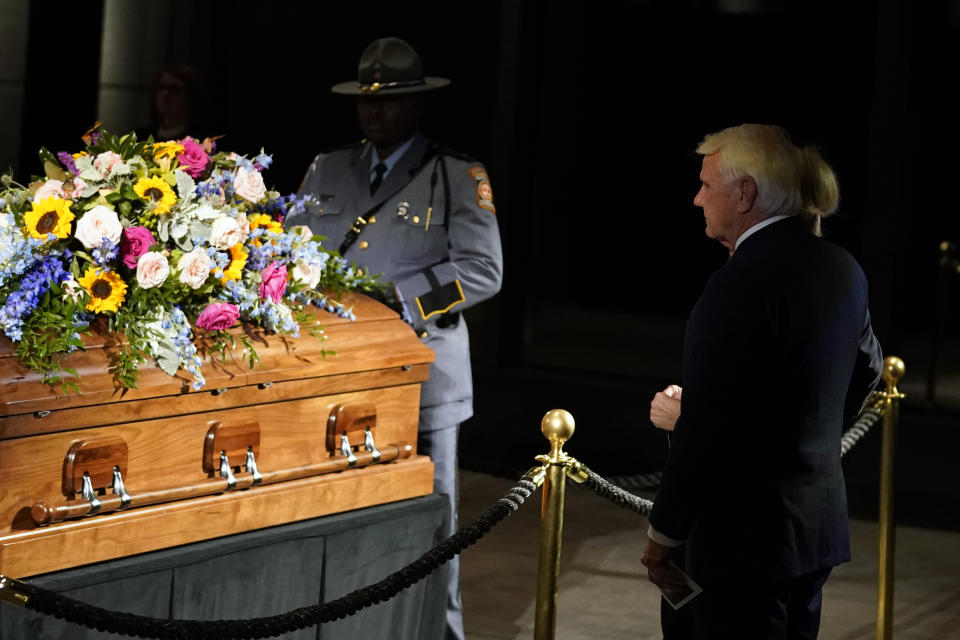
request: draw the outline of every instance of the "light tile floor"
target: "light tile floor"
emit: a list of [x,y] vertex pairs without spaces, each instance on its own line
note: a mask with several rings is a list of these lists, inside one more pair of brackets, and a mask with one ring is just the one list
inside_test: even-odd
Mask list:
[[[567,483],[556,638],[563,640],[659,639],[659,594],[647,580],[638,558],[645,539],[646,520],[599,497],[587,489]],[[467,640],[525,640],[533,637],[539,537],[540,492],[536,492],[522,507],[461,555],[461,578]],[[898,640],[960,640],[960,533],[898,526],[896,534],[896,564],[894,636]],[[825,588],[821,640],[865,640],[875,638],[876,624],[878,530],[875,522],[852,520],[853,561],[835,569]],[[478,472],[461,471],[461,523],[470,522],[511,487],[513,481]]]

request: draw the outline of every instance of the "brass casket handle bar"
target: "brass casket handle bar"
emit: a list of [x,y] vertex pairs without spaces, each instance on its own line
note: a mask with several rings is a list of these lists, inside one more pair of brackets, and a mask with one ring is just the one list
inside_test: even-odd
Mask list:
[[[268,485],[342,471],[349,468],[389,462],[410,457],[414,448],[411,444],[401,442],[384,446],[378,452],[366,450],[355,452],[356,463],[351,465],[347,457],[335,457],[326,461],[283,470],[269,471],[249,470],[234,474],[235,483],[232,487],[226,478],[216,477],[190,485],[140,493],[126,494],[126,504],[122,495],[112,494],[100,495],[98,500],[100,505],[95,513],[101,514],[116,511],[122,508],[131,508],[212,495],[234,489],[247,489],[254,486]],[[51,505],[43,501],[33,504],[30,511],[33,521],[40,527],[68,519],[91,515],[91,503],[87,500],[70,500],[60,505]]]

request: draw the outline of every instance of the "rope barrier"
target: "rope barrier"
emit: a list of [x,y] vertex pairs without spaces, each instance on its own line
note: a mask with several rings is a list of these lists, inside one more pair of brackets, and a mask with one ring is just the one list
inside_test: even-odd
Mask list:
[[464,526],[415,561],[377,583],[354,591],[333,601],[296,609],[284,614],[254,619],[209,621],[203,620],[171,620],[105,610],[32,585],[0,576],[0,599],[16,602],[29,609],[103,632],[163,640],[251,640],[270,637],[346,617],[364,608],[388,600],[427,576],[479,539],[519,507],[543,483],[543,467],[535,467],[469,525]]
[[869,429],[879,421],[883,415],[883,410],[876,406],[868,406],[860,415],[849,430],[841,437],[841,456],[846,455],[849,450],[869,431]]
[[[602,497],[621,507],[635,512],[645,517],[649,515],[653,505],[652,501],[633,494],[620,486],[600,476],[581,463],[576,463],[570,473],[573,477]],[[841,438],[841,456],[845,455],[883,416],[883,410],[881,406],[882,397],[873,394],[869,401],[849,430],[844,433]],[[647,478],[659,477],[659,474],[650,474]]]
[[[519,481],[469,525],[464,526],[413,562],[377,583],[356,590],[335,600],[264,618],[213,621],[201,620],[170,620],[102,609],[32,585],[0,576],[0,600],[13,602],[35,611],[104,632],[162,640],[251,640],[270,637],[350,616],[365,608],[388,600],[427,576],[478,540],[523,503],[544,481],[548,464],[528,470]],[[648,517],[654,502],[636,495],[600,476],[558,449],[556,458],[567,464],[566,474],[615,504]],[[875,395],[841,439],[841,455],[845,455],[884,415],[882,397]],[[659,474],[629,477],[643,488],[654,488],[659,482]]]

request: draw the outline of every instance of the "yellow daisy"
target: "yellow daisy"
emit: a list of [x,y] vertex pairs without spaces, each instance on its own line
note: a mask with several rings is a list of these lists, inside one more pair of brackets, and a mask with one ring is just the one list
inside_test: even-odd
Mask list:
[[175,158],[185,150],[183,145],[173,141],[166,142],[160,142],[154,143],[153,148],[154,158],[159,159],[164,157]]
[[151,177],[141,178],[133,187],[134,191],[140,196],[155,203],[155,207],[152,212],[156,215],[168,213],[177,201],[176,195],[172,189],[161,177]]
[[242,243],[238,243],[229,249],[231,260],[230,264],[224,271],[224,277],[220,280],[223,285],[232,280],[239,280],[242,276],[242,270],[246,262],[249,255]]
[[32,203],[32,209],[25,214],[24,221],[26,225],[26,229],[30,236],[40,239],[46,239],[49,233],[54,233],[58,239],[66,239],[71,233],[71,222],[75,217],[69,208],[73,202],[51,196]]
[[87,310],[97,313],[110,312],[115,312],[124,301],[127,285],[117,273],[97,267],[89,267],[78,282],[88,293],[91,297],[91,301],[86,306]]

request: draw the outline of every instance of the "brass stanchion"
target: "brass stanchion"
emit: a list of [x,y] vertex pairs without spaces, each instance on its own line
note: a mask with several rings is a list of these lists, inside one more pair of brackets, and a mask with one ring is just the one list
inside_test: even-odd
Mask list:
[[899,401],[905,396],[897,390],[897,384],[905,373],[905,366],[902,360],[894,356],[889,356],[884,359],[883,379],[887,386],[883,394],[883,421],[879,516],[878,602],[878,612],[876,636],[878,640],[893,640],[894,563],[895,549],[894,496],[893,471],[894,467],[895,437],[899,411]]
[[571,414],[564,410],[556,409],[547,413],[542,420],[541,431],[551,444],[550,455],[536,457],[546,466],[546,475],[543,488],[541,519],[541,540],[539,554],[537,595],[534,636],[535,640],[554,640],[556,631],[557,607],[557,587],[559,574],[566,472],[571,460],[562,449],[563,445],[574,433],[575,423]]

